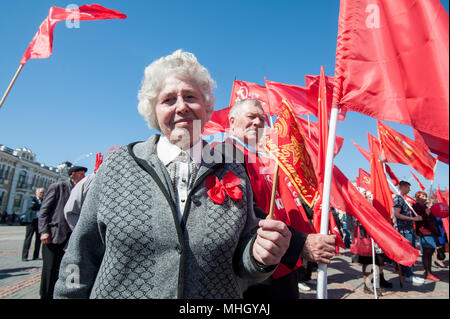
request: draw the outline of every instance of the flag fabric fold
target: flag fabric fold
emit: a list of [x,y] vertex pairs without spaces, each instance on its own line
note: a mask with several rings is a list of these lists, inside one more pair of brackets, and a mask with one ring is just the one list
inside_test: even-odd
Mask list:
[[352,111],[359,112],[375,118],[409,125],[422,132],[447,141],[446,150],[448,155],[449,126],[449,16],[439,0],[362,0],[358,1],[348,0],[341,0],[338,27],[333,102]]
[[78,21],[91,20],[118,19],[126,19],[127,16],[121,12],[103,7],[97,4],[91,5],[84,5],[76,9],[67,9],[54,6],[50,8],[48,16],[41,24],[38,31],[33,38],[22,58],[20,63],[25,64],[30,59],[38,59],[47,58],[51,55],[53,46],[53,34],[56,23],[66,20],[80,20]]

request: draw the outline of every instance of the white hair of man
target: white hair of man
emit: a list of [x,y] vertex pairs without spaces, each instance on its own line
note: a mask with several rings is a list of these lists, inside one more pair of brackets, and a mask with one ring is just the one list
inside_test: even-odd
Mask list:
[[243,99],[235,103],[232,107],[229,112],[228,118],[230,119],[232,118],[236,118],[242,113],[243,107],[244,106],[248,103],[252,103],[256,106],[260,108],[264,112],[263,106],[259,100],[250,98],[245,98],[247,99]]
[[138,95],[139,104],[138,105],[138,110],[141,116],[143,116],[150,128],[160,129],[156,116],[155,108],[156,104],[156,100],[159,94],[165,79],[172,76],[177,76],[183,79],[189,79],[199,86],[202,95],[205,100],[206,105],[207,121],[210,118],[214,107],[215,97],[212,90],[217,86],[215,82],[211,77],[208,70],[198,62],[194,54],[178,50],[169,55],[161,58],[153,62],[145,68],[143,80]]

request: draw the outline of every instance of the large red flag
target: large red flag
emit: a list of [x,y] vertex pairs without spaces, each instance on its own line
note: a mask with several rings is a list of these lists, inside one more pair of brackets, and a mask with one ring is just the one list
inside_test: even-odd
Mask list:
[[380,119],[409,125],[422,132],[446,141],[444,150],[448,156],[449,127],[449,16],[439,0],[362,0],[358,1],[348,0],[341,0],[340,5],[333,100],[341,106]]
[[414,129],[414,134],[416,145],[420,145],[420,146],[428,151],[433,153],[437,155],[437,159],[442,162],[449,164],[449,141],[441,138],[424,133]]
[[380,157],[380,153],[378,148],[376,139],[368,133],[369,147],[371,154],[370,169],[371,167],[371,192],[373,196],[372,204],[380,213],[387,221],[391,221],[392,208],[394,205],[391,193],[386,177]]
[[97,4],[91,5],[84,5],[76,9],[68,9],[57,7],[51,7],[48,16],[41,24],[38,31],[35,35],[23,56],[20,63],[25,64],[30,59],[43,58],[47,58],[52,54],[53,38],[53,33],[56,23],[66,20],[93,20],[116,19],[125,19],[126,15],[118,11],[106,8],[103,7]]
[[416,181],[417,181],[419,185],[423,192],[424,190],[425,192],[425,187],[420,181],[416,175],[415,175],[411,169],[409,169],[409,170],[413,176]]
[[371,190],[371,177],[369,173],[364,170],[360,168],[359,169],[359,175],[356,179],[356,186],[359,187],[363,188],[366,190]]
[[415,141],[402,134],[394,130],[384,123],[378,120],[378,133],[384,158],[388,162],[404,164],[412,167],[426,178],[430,180],[434,179],[434,167],[436,164],[436,159],[431,156],[426,150],[415,144]]

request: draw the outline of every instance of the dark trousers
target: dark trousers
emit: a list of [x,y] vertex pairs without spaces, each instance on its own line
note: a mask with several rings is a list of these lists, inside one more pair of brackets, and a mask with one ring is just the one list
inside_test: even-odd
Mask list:
[[36,219],[33,219],[32,223],[26,224],[26,231],[25,238],[23,246],[22,254],[22,258],[23,260],[28,258],[29,250],[31,243],[33,235],[35,236],[35,242],[33,255],[33,259],[38,259],[39,257],[40,245],[41,247],[40,235],[38,232],[38,218],[34,218]]
[[299,299],[298,282],[297,271],[292,271],[292,272],[280,278],[276,279],[270,277],[263,282],[249,287],[243,294],[243,299],[246,300],[258,301],[265,300],[272,300]]
[[42,252],[43,262],[41,279],[40,292],[41,299],[53,299],[53,294],[55,285],[58,279],[59,273],[59,269],[64,253],[64,248],[67,242],[60,244],[43,244]]

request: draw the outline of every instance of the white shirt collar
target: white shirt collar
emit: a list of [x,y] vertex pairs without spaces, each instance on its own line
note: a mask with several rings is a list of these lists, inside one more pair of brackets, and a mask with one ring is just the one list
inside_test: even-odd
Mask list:
[[164,165],[166,166],[177,158],[177,157],[182,156],[185,154],[189,154],[190,158],[199,166],[201,164],[202,158],[203,144],[203,140],[201,139],[192,147],[186,151],[181,150],[179,147],[173,144],[162,134],[156,146],[157,155]]

